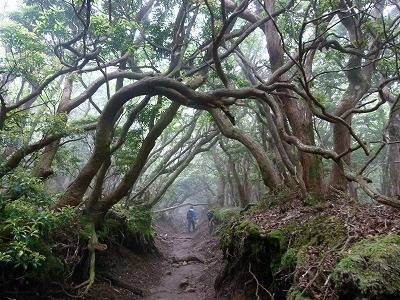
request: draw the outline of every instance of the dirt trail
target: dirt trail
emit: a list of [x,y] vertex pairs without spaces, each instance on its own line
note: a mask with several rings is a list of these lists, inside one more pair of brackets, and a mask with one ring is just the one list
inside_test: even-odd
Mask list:
[[106,278],[99,276],[90,292],[84,299],[89,300],[136,300],[140,299],[149,300],[209,300],[216,299],[214,293],[214,281],[222,265],[222,254],[219,249],[217,237],[210,235],[206,221],[199,224],[194,232],[189,233],[185,231],[186,225],[182,223],[175,228],[169,221],[156,221],[156,236],[155,240],[157,248],[160,252],[159,256],[148,254],[137,254],[122,246],[109,247],[107,251],[99,253],[97,271],[110,274],[131,287],[138,288],[144,292],[141,296],[111,282]]
[[220,259],[215,237],[210,236],[208,228],[205,223],[199,224],[195,231],[190,233],[184,232],[183,229],[175,230],[164,223],[157,224],[156,231],[158,234],[158,244],[165,245],[159,247],[162,254],[162,259],[160,266],[163,271],[163,275],[158,281],[156,285],[149,290],[150,294],[144,297],[145,300],[167,299],[186,300],[199,300],[212,299],[214,293],[213,288],[213,281],[217,272],[215,265]]
[[189,255],[198,255],[198,253],[193,253],[193,238],[188,236],[181,236],[175,235],[169,238],[172,242],[171,252],[169,253],[169,258],[164,262],[166,271],[164,273],[157,286],[149,290],[151,294],[150,296],[142,298],[146,300],[166,299],[189,300],[200,300],[204,299],[201,295],[201,293],[204,288],[199,281],[199,277],[206,268],[202,262],[196,261],[188,261],[174,262],[173,257],[180,257]]

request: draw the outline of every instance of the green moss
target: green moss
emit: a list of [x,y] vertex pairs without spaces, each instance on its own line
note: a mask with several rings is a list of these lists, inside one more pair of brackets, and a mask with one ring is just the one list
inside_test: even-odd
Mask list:
[[212,218],[213,223],[215,227],[213,230],[213,234],[222,236],[227,234],[225,228],[227,228],[229,223],[229,222],[233,221],[235,217],[239,215],[240,211],[240,208],[215,208],[209,211],[208,214],[213,217]]
[[248,245],[252,252],[257,253],[261,251],[260,245],[258,245],[257,240],[260,239],[260,232],[258,226],[246,220],[246,221],[236,223],[235,225],[227,227],[227,229],[222,233],[220,242],[220,246],[224,254],[231,252],[233,248],[240,252]]
[[299,252],[297,248],[289,248],[283,255],[281,259],[281,263],[280,266],[281,270],[288,271],[289,274],[292,270],[294,270],[297,264],[297,256],[298,252]]
[[226,224],[232,220],[232,218],[240,213],[240,208],[234,207],[232,208],[215,208],[209,211],[212,215],[213,216],[213,220],[218,224]]
[[115,239],[119,234],[120,229],[121,231],[121,221],[122,220],[111,217],[107,216],[109,217],[106,217],[101,227],[97,232],[98,237],[99,241],[106,243],[109,241],[115,241]]
[[139,235],[144,236],[144,237],[153,239],[154,237],[153,222],[152,216],[150,211],[140,210],[133,210],[130,218],[128,218],[127,223],[128,232],[133,235]]
[[288,223],[284,228],[284,231],[287,233],[291,233],[295,231],[296,230],[297,224],[293,223],[295,222],[290,222],[292,223]]
[[[347,237],[347,232],[343,222],[335,219],[330,216],[318,216],[308,222],[299,224],[294,222],[288,224],[281,230],[272,231],[269,235],[275,235],[280,242],[280,249],[285,249],[285,252],[281,256],[279,269],[292,273],[295,269],[308,261],[307,256],[307,247],[311,246],[322,249],[332,247],[341,241],[344,241]],[[292,235],[290,245],[288,245],[287,236]],[[321,254],[325,251],[321,250]]]
[[265,237],[268,250],[270,258],[270,267],[273,275],[274,274],[281,269],[283,255],[287,252],[287,245],[288,243],[286,235],[280,230],[274,230],[268,233],[267,233]]
[[297,227],[296,234],[293,243],[293,247],[300,247],[305,245],[322,246],[334,246],[341,241],[345,240],[347,237],[347,230],[344,221],[338,220],[334,217],[327,215],[322,215],[316,217],[308,222],[303,224],[299,228],[298,224],[293,226]]
[[311,193],[308,197],[303,200],[304,205],[310,206],[314,206],[322,202],[324,200],[317,195],[315,195]]
[[395,234],[379,238],[362,240],[351,247],[346,256],[341,259],[333,271],[332,278],[338,288],[345,292],[349,290],[357,290],[361,295],[366,296],[391,295],[400,292],[400,260],[398,259],[400,255],[400,236]]
[[251,248],[251,253],[257,255],[257,254],[262,252],[264,250],[264,246],[263,243],[259,242],[253,242],[253,244],[252,242],[250,246]]
[[80,218],[80,224],[82,224],[82,229],[79,231],[79,235],[80,239],[85,240],[89,240],[90,237],[94,229],[94,227],[91,221],[90,216],[86,215],[82,215]]
[[[319,263],[327,249],[330,249],[347,240],[347,232],[344,222],[329,215],[319,215],[312,219],[301,223],[295,220],[285,226],[280,233],[279,232],[273,233],[278,236],[282,235],[286,237],[291,237],[290,242],[286,239],[282,238],[280,248],[283,253],[279,254],[275,253],[276,257],[271,260],[271,266],[275,274],[288,274],[285,282],[295,287],[298,283],[300,274],[299,271],[311,264]],[[302,293],[302,291],[294,289],[287,294],[287,299],[296,299],[300,300],[307,299],[312,299],[312,296]],[[309,252],[310,247],[316,251]]]
[[260,236],[259,226],[247,220],[240,223],[239,224],[236,228],[236,232],[240,234],[245,233],[246,233],[253,236]]
[[142,210],[138,208],[131,208],[129,209],[115,209],[109,212],[106,217],[98,231],[99,240],[105,241],[110,240],[113,236],[117,236],[120,232],[124,232],[124,236],[126,234],[136,237],[143,237],[153,239],[154,237],[153,220],[151,212],[149,211]]
[[[221,239],[221,247],[228,262],[228,273],[236,278],[241,277],[242,282],[251,282],[252,278],[247,276],[249,265],[253,267],[252,271],[263,286],[269,286],[269,290],[276,293],[283,290],[288,291],[285,299],[304,300],[313,299],[318,293],[311,288],[303,292],[302,287],[304,282],[312,278],[301,278],[310,265],[317,265],[327,259],[333,263],[335,258],[333,254],[327,258],[328,253],[339,246],[344,244],[348,237],[348,233],[345,222],[335,216],[329,215],[320,210],[316,210],[316,215],[309,218],[292,218],[290,222],[280,228],[265,232],[265,228],[269,228],[268,220],[257,219],[261,224],[254,224],[252,219],[245,215],[235,219],[226,228]],[[331,266],[327,263],[327,270],[314,279],[317,283],[326,281],[326,273]]]
[[272,243],[278,243],[280,249],[283,249],[287,247],[287,238],[285,234],[284,234],[282,230],[272,230],[272,231],[266,234],[266,236],[271,242]]

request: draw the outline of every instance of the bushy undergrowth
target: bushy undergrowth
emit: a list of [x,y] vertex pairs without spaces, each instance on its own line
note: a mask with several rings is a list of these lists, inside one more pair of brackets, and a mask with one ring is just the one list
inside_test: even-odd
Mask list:
[[[4,297],[17,298],[22,294],[29,298],[46,297],[49,293],[62,292],[67,289],[74,294],[80,294],[75,287],[88,279],[88,252],[89,242],[94,230],[89,217],[85,217],[83,211],[67,207],[56,211],[49,209],[57,197],[54,191],[45,186],[41,180],[30,176],[24,170],[16,169],[2,178],[0,186],[0,300]],[[150,212],[136,207],[125,209],[118,207],[112,209],[106,216],[101,225],[96,231],[99,240],[107,249],[107,245],[124,245],[133,250],[144,252],[152,252],[156,251],[154,244],[153,220]]]
[[[67,285],[86,280],[87,273],[87,257],[86,252],[89,236],[83,217],[72,208],[63,208],[57,212],[41,206],[35,201],[27,201],[25,196],[15,200],[4,202],[0,212],[0,275],[0,297],[7,296],[13,297],[19,294],[46,296],[52,284],[57,283],[54,290],[60,290],[60,283]],[[100,241],[105,244],[119,246],[124,245],[137,252],[155,252],[154,240],[153,221],[151,213],[137,208],[124,209],[120,208],[109,212],[97,232]]]
[[[0,286],[2,291],[17,291],[23,289],[31,289],[34,285],[36,290],[41,289],[45,291],[49,282],[58,280],[62,277],[63,271],[63,265],[60,259],[53,254],[51,247],[57,232],[66,230],[75,218],[75,211],[69,207],[56,212],[43,208],[38,208],[37,203],[28,201],[25,199],[21,198],[16,200],[5,203],[0,212],[0,271],[5,275],[0,278]],[[73,234],[72,230],[69,234]]]

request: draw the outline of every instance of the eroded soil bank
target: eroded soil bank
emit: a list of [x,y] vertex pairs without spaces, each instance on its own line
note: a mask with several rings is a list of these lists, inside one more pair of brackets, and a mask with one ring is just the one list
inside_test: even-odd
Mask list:
[[306,203],[300,199],[294,198],[290,201],[286,198],[272,206],[256,206],[244,214],[238,214],[222,234],[221,247],[228,263],[215,285],[219,294],[230,299],[320,300],[400,299],[400,263],[398,259],[400,252],[400,211],[391,207],[374,204],[358,204],[345,199],[337,198],[321,199],[315,204]]

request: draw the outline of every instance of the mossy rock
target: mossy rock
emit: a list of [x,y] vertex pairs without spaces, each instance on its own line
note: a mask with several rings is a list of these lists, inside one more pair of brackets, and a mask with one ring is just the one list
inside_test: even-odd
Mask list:
[[[310,278],[301,278],[308,266],[320,263],[329,249],[332,249],[345,242],[347,238],[347,230],[343,220],[339,220],[334,216],[326,214],[320,214],[309,220],[300,222],[295,220],[287,224],[283,227],[281,231],[290,241],[282,245],[281,249],[284,249],[284,253],[279,255],[279,265],[275,266],[271,265],[275,271],[275,282],[284,290],[288,291],[284,299],[298,300],[313,299],[315,295],[311,288],[304,291],[298,288],[300,281],[309,280]],[[313,279],[316,282],[320,282],[326,279],[322,273],[321,275]],[[271,262],[278,262],[276,259]]]
[[[327,252],[345,243],[348,237],[345,221],[322,211],[315,215],[300,219],[294,218],[279,229],[275,229],[265,232],[268,227],[268,220],[257,219],[261,224],[254,224],[251,218],[237,218],[227,226],[221,238],[221,248],[228,263],[227,271],[221,279],[227,282],[246,283],[246,288],[242,292],[249,297],[255,296],[253,289],[258,288],[252,283],[253,278],[249,274],[249,265],[262,286],[268,286],[269,291],[280,295],[281,299],[302,300],[314,298],[318,292],[311,289],[304,291],[300,289],[300,280],[304,281],[301,276],[310,265],[318,264],[326,258]],[[314,279],[309,275],[308,280],[312,280],[323,285],[326,279],[326,272]],[[329,259],[334,260],[336,256],[332,255]]]
[[359,242],[350,248],[346,256],[341,259],[334,269],[332,275],[332,279],[341,295],[347,299],[357,299],[361,297],[366,297],[368,298],[380,296],[400,296],[400,236],[395,234],[379,238],[366,239]]
[[280,266],[281,270],[286,272],[289,273],[293,271],[291,270],[294,270],[297,264],[298,256],[298,252],[299,252],[297,248],[289,248],[284,254],[281,259],[281,262]]
[[325,249],[328,249],[336,246],[336,244],[343,242],[347,239],[347,231],[344,222],[336,219],[329,215],[322,215],[314,218],[303,224],[289,223],[281,230],[282,234],[286,236],[293,235],[290,245],[286,252],[282,255],[280,269],[285,272],[292,273],[298,267],[304,264],[307,264],[307,247],[311,246],[320,249],[323,254]]
[[221,237],[220,244],[221,249],[224,253],[224,257],[228,259],[231,257],[241,256],[251,254],[255,254],[259,253],[263,251],[263,244],[264,242],[261,237],[260,230],[259,226],[247,220],[241,222],[237,222],[232,226],[228,227],[223,233]]

